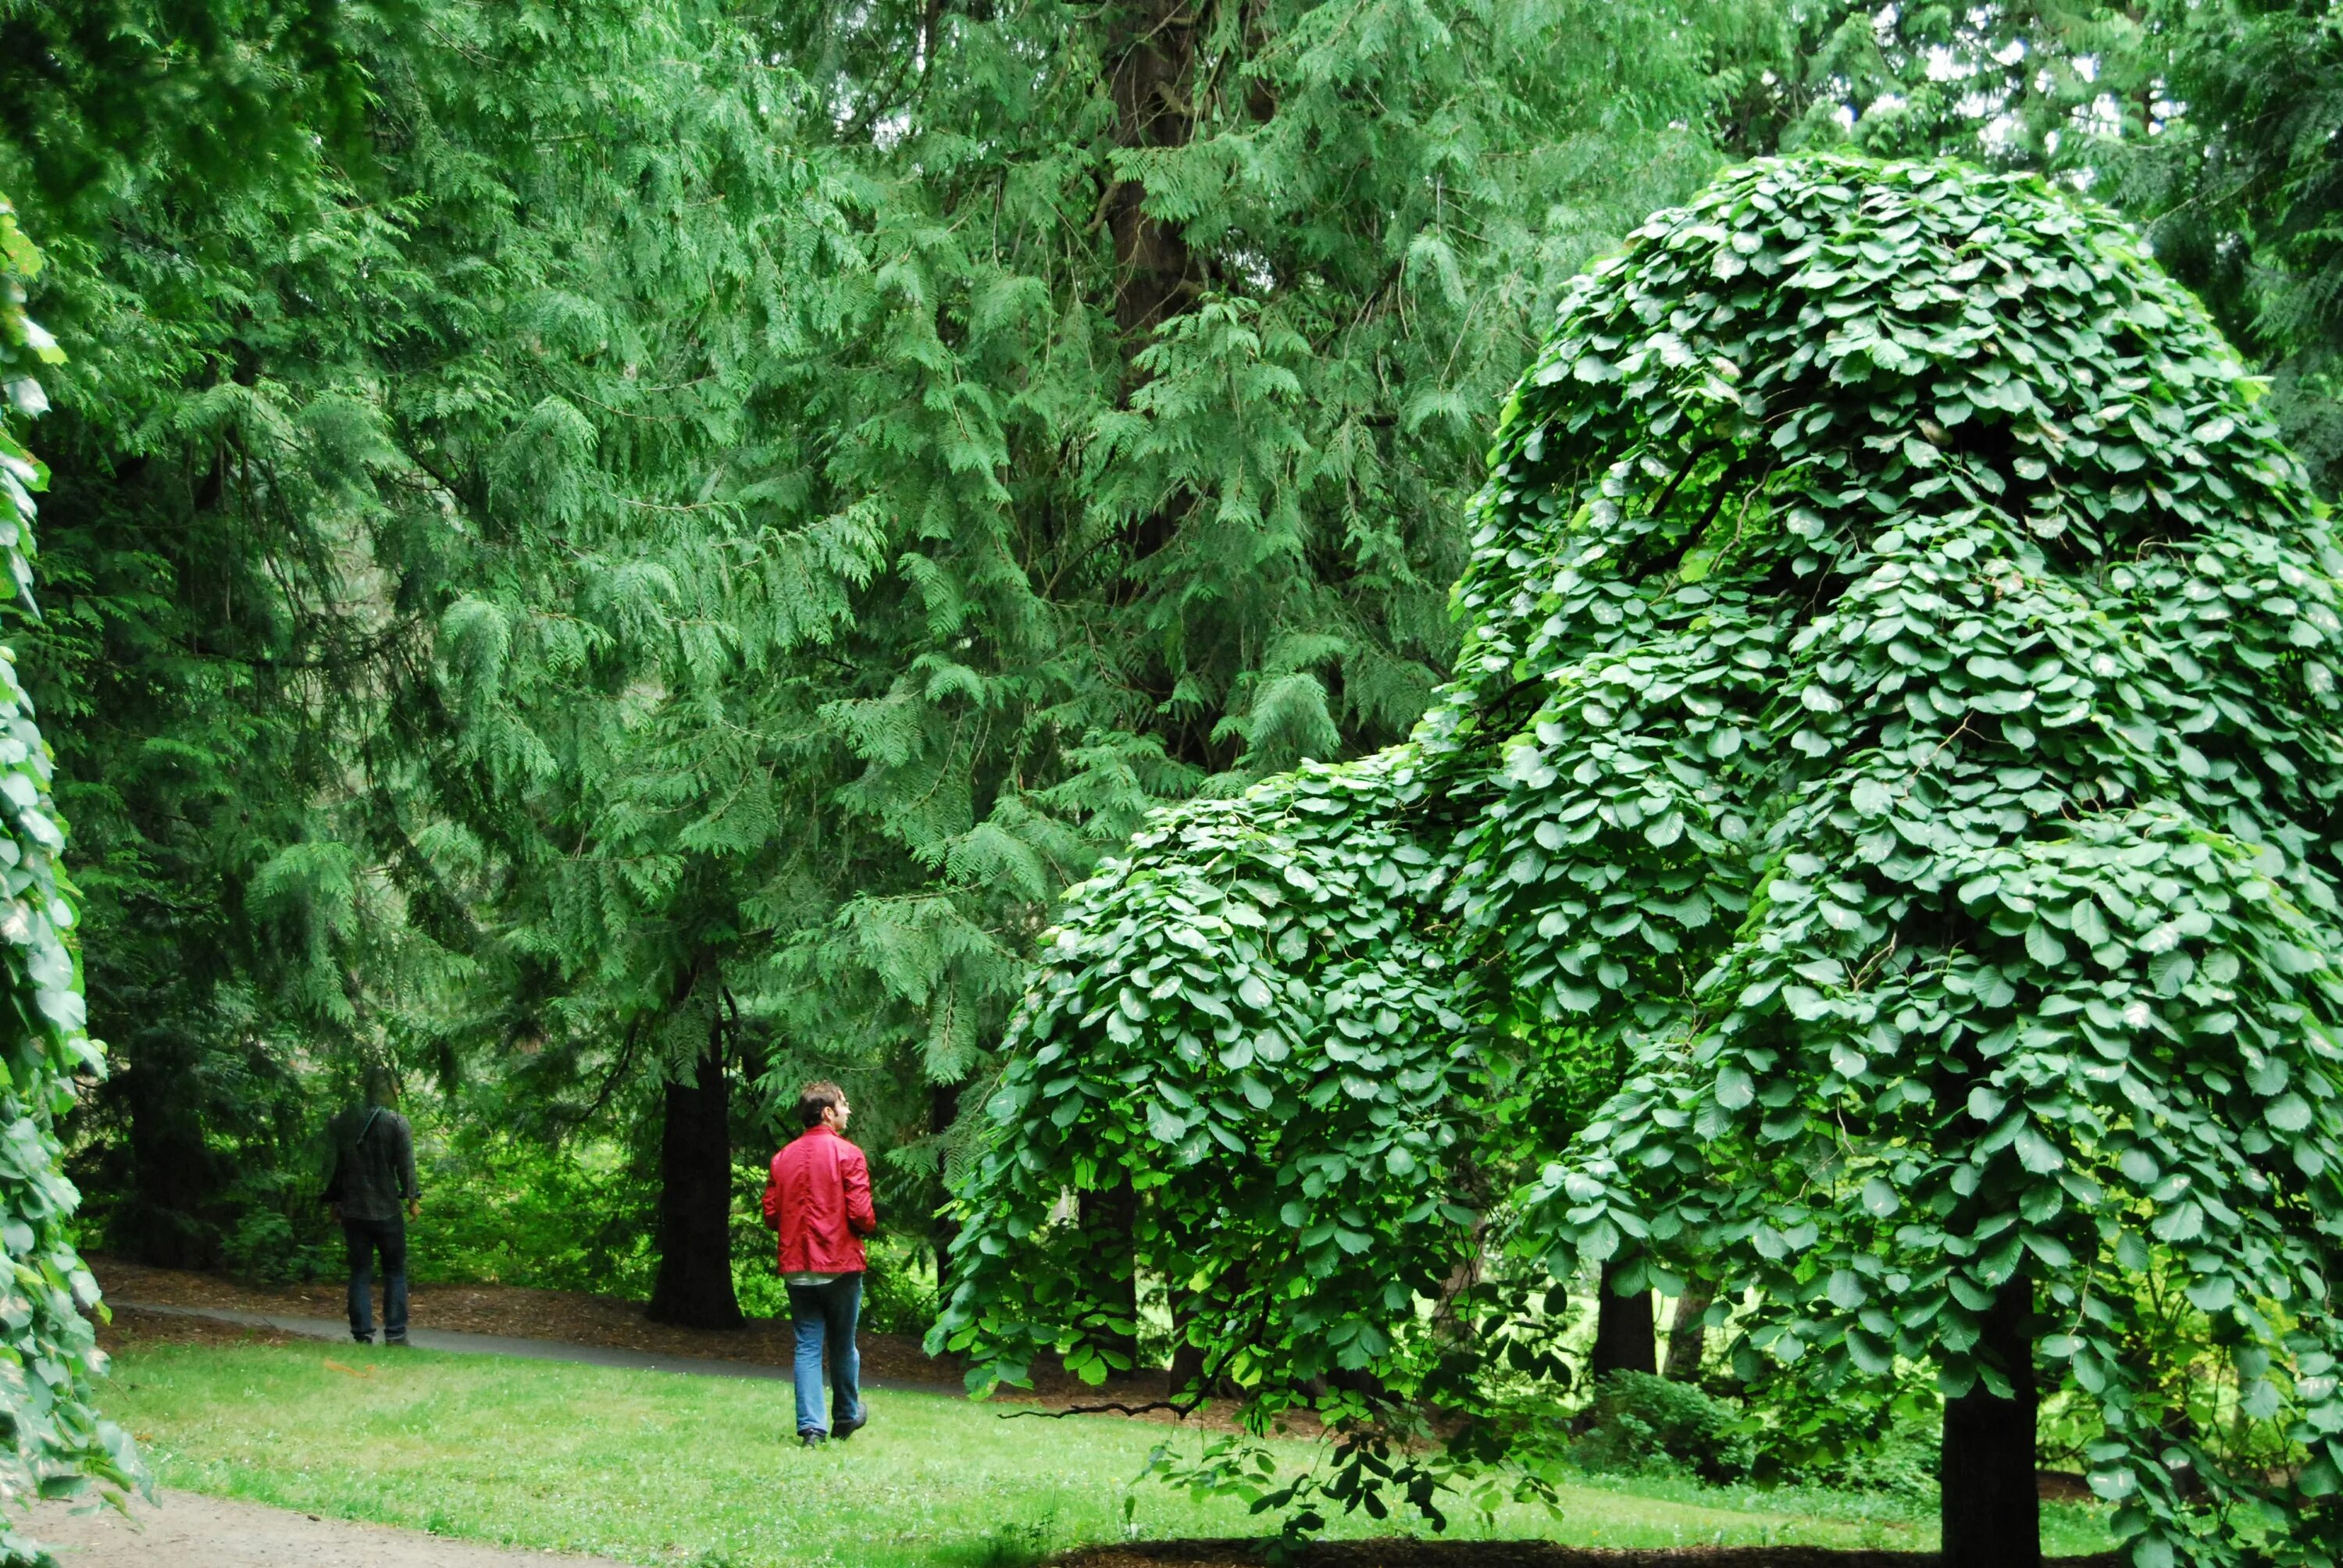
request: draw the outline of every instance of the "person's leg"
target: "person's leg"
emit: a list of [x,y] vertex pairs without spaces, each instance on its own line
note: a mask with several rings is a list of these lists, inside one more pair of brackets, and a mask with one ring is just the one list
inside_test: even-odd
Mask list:
[[821,1287],[790,1285],[787,1288],[795,1338],[794,1375],[797,1424],[800,1435],[827,1433],[822,1412],[822,1369],[825,1332],[825,1316]]
[[407,1247],[404,1218],[395,1217],[377,1227],[385,1278],[384,1326],[386,1343],[405,1345],[407,1335],[408,1292],[407,1273]]
[[374,1245],[370,1229],[363,1221],[347,1220],[343,1223],[348,1268],[347,1314],[352,1336],[357,1342],[372,1343],[374,1332],[371,1295]]
[[864,1275],[857,1272],[843,1275],[824,1289],[832,1402],[832,1432],[842,1439],[866,1422],[859,1388],[859,1351],[856,1335]]

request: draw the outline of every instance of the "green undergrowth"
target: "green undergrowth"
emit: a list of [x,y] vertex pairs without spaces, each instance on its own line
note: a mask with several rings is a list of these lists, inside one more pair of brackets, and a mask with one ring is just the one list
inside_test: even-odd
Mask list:
[[[1163,1424],[1110,1417],[1017,1419],[1005,1405],[887,1391],[872,1394],[873,1425],[849,1443],[809,1452],[793,1445],[792,1398],[787,1383],[619,1371],[557,1363],[317,1345],[226,1348],[153,1345],[123,1353],[107,1392],[111,1412],[137,1434],[164,1486],[516,1546],[587,1553],[632,1563],[728,1568],[830,1563],[883,1568],[1011,1568],[1071,1545],[1121,1539],[1259,1534],[1268,1527],[1231,1499],[1194,1500],[1142,1475],[1153,1447],[1198,1442]],[[1791,1543],[1926,1548],[1935,1541],[1930,1508],[1889,1495],[1704,1486],[1657,1476],[1590,1477],[1564,1487],[1560,1519],[1526,1508],[1458,1522],[1461,1535],[1536,1536],[1606,1546]],[[2050,1546],[2057,1553],[2103,1549],[2107,1537],[2088,1511],[2054,1509]],[[1314,1451],[1299,1441],[1280,1446],[1298,1464]],[[1364,1521],[1342,1521],[1336,1533],[1372,1533]]]

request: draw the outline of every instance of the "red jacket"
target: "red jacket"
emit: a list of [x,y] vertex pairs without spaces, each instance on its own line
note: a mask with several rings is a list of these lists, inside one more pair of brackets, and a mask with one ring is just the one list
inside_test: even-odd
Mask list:
[[861,1238],[875,1233],[876,1222],[866,1158],[861,1151],[829,1127],[817,1124],[778,1152],[773,1159],[762,1208],[766,1221],[779,1231],[778,1267],[780,1272],[846,1273],[865,1271],[867,1265]]

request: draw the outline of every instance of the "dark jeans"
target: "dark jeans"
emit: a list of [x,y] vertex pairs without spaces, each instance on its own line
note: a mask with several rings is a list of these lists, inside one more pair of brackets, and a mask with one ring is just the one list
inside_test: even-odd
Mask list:
[[[855,1272],[841,1274],[826,1286],[787,1285],[795,1335],[794,1375],[798,1429],[801,1434],[850,1428],[863,1419],[859,1392],[859,1354],[854,1339],[864,1276]],[[831,1422],[827,1426],[822,1420],[821,1382],[825,1344],[827,1348],[831,1386]]]
[[372,1342],[374,1332],[371,1291],[375,1254],[379,1251],[385,1282],[384,1325],[386,1339],[392,1343],[405,1342],[407,1332],[407,1292],[405,1219],[395,1217],[386,1221],[345,1219],[343,1222],[349,1266],[348,1316],[353,1338],[359,1342]]

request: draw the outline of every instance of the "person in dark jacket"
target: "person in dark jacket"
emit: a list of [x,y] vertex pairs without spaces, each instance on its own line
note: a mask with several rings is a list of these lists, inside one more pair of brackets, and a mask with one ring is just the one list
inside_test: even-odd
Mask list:
[[420,1206],[411,1126],[396,1110],[396,1082],[388,1070],[376,1066],[366,1072],[366,1103],[338,1114],[328,1126],[334,1152],[333,1171],[324,1195],[345,1235],[349,1266],[348,1319],[355,1342],[373,1342],[372,1271],[378,1253],[384,1275],[384,1331],[388,1345],[404,1345],[408,1338],[406,1219],[419,1216]]
[[[798,1117],[806,1131],[775,1155],[762,1204],[766,1221],[779,1232],[778,1267],[787,1287],[795,1334],[795,1391],[798,1432],[806,1447],[819,1446],[830,1435],[844,1441],[868,1422],[859,1392],[859,1353],[854,1341],[867,1261],[861,1239],[875,1233],[876,1224],[866,1157],[842,1135],[851,1111],[844,1093],[835,1083],[816,1081],[800,1090]],[[829,1424],[823,1422],[821,1387],[827,1347],[833,1400]]]

